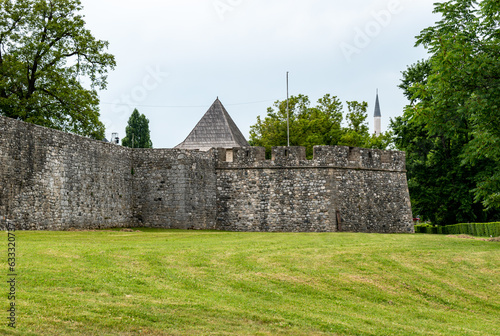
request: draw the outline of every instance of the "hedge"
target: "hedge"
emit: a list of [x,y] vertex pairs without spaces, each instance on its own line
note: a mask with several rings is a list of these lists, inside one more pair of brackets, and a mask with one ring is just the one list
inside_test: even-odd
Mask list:
[[418,233],[441,234],[466,234],[474,236],[490,237],[496,237],[500,236],[500,222],[494,222],[490,223],[462,223],[453,225],[443,226],[435,226],[428,224],[415,225],[415,232]]

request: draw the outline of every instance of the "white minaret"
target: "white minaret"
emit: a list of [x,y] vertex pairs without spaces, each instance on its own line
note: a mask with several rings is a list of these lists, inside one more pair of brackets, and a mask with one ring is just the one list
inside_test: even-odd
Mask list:
[[379,100],[378,94],[378,90],[377,88],[376,100],[375,104],[374,119],[374,135],[378,136],[379,135],[381,134],[381,114]]

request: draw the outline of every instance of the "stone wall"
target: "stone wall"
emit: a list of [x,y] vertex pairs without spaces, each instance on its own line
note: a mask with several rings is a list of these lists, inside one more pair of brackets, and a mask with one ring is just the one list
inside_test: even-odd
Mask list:
[[185,229],[215,229],[216,205],[216,180],[214,156],[212,152],[202,152],[189,150],[169,149],[133,149],[134,172],[133,191],[135,196],[134,215],[139,226]]
[[0,116],[0,228],[4,228],[7,220],[14,222],[18,229],[63,230],[71,228],[101,228],[134,226],[189,229],[213,229],[237,231],[302,231],[413,232],[413,226],[406,178],[404,153],[344,147],[314,147],[314,160],[306,160],[304,147],[273,147],[272,160],[265,160],[265,148],[254,147],[234,148],[230,150],[216,149],[206,152],[171,149],[130,149],[6,118]]
[[217,171],[218,181],[217,202],[218,212],[217,219],[218,227],[225,230],[244,231],[342,231],[365,232],[413,232],[411,208],[406,178],[404,152],[342,147],[315,146],[314,151],[314,160],[305,160],[305,149],[301,147],[273,147],[272,160],[264,160],[264,149],[252,147],[233,149],[233,162],[218,162]]
[[54,130],[6,118],[0,116],[0,219],[4,225],[6,220],[12,221],[18,229],[35,230],[57,230],[71,228],[96,228],[121,227],[130,225],[132,218],[132,181],[130,152],[125,148]]

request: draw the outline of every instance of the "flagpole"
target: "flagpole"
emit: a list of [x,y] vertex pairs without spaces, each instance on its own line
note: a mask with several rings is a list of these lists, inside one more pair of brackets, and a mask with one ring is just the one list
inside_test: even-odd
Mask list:
[[287,72],[286,75],[287,94],[287,107],[286,105],[287,111],[287,145],[289,148],[290,144],[289,127],[289,78],[289,72]]

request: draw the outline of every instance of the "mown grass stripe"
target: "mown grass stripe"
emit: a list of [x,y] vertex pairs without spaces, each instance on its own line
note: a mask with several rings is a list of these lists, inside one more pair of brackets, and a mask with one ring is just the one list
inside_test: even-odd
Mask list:
[[18,328],[14,331],[0,325],[0,333],[8,335],[380,335],[499,335],[500,295],[500,244],[496,242],[452,238],[440,235],[394,235],[335,233],[248,233],[210,232],[140,229],[144,232],[97,231],[93,232],[19,232],[18,300],[19,310]]

